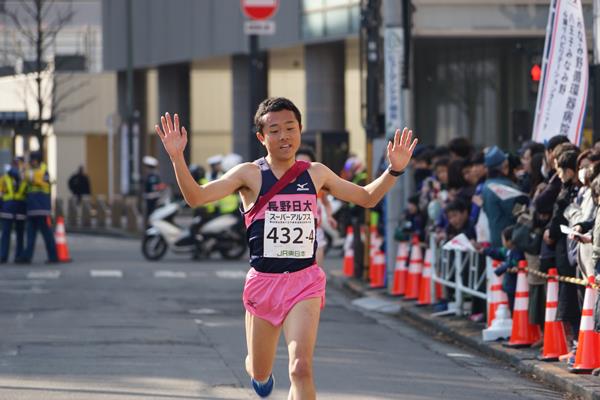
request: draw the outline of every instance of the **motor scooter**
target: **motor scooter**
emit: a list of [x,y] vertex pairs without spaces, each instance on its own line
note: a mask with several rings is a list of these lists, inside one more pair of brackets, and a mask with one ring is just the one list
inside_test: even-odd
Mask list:
[[245,231],[241,217],[233,214],[227,214],[219,215],[204,222],[200,216],[194,216],[189,227],[183,227],[176,223],[174,219],[184,205],[184,202],[169,202],[157,208],[149,217],[149,226],[146,230],[142,242],[142,253],[146,259],[154,261],[161,259],[169,249],[177,254],[190,254],[195,258],[207,258],[216,252],[226,259],[240,259],[246,252]]

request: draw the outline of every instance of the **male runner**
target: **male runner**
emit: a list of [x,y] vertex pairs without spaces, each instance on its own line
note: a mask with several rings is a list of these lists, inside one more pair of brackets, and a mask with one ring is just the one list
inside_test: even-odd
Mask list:
[[183,154],[187,141],[187,130],[180,126],[178,115],[172,120],[168,112],[161,119],[162,130],[157,124],[155,129],[172,161],[178,184],[187,203],[192,207],[215,201],[235,192],[239,193],[245,211],[249,242],[251,268],[247,276],[243,296],[246,313],[246,336],[248,353],[245,364],[253,387],[260,397],[267,397],[273,389],[272,369],[279,337],[282,329],[288,346],[290,386],[288,400],[316,399],[312,364],[321,308],[325,298],[325,274],[314,262],[315,237],[316,195],[322,188],[337,198],[366,207],[374,207],[394,184],[409,162],[418,139],[411,140],[413,133],[406,128],[401,133],[398,129],[386,148],[390,166],[382,175],[366,186],[362,187],[342,179],[323,164],[315,162],[249,219],[247,214],[262,195],[296,162],[295,155],[300,146],[302,129],[300,112],[292,102],[284,98],[268,98],[259,105],[254,120],[257,130],[256,137],[266,149],[268,155],[252,163],[243,163],[233,168],[219,178],[204,185],[198,185],[189,172]]

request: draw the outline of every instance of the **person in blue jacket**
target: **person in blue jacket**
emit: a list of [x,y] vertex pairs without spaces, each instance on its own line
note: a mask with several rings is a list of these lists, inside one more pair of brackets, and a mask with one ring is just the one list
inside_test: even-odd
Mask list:
[[24,232],[26,213],[25,193],[26,189],[26,184],[20,169],[20,160],[15,158],[12,163],[9,170],[0,178],[0,190],[2,193],[2,205],[0,209],[0,218],[2,222],[2,236],[0,244],[0,263],[4,263],[8,262],[12,227],[15,227],[16,240],[15,263],[23,258],[24,246]]
[[512,188],[518,190],[517,185],[509,178],[510,174],[510,170],[508,156],[496,146],[492,146],[486,153],[484,157],[485,166],[487,167],[488,173],[481,195],[483,202],[482,207],[488,218],[491,244],[494,248],[502,246],[501,234],[504,229],[516,222],[512,212],[513,208],[519,197],[514,197],[509,199],[503,200],[495,193],[490,188],[490,184],[494,183]]
[[55,241],[52,230],[48,224],[48,218],[51,214],[50,185],[50,180],[46,165],[42,160],[42,153],[37,151],[30,154],[30,165],[25,174],[25,178],[27,185],[26,194],[27,216],[27,247],[25,251],[24,257],[21,262],[26,263],[30,263],[33,257],[35,246],[36,238],[38,230],[40,231],[44,240],[48,258],[47,263],[56,263],[58,260]]

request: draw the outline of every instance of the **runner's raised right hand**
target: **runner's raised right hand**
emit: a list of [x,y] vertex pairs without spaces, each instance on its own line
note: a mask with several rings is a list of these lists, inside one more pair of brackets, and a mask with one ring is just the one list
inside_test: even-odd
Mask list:
[[163,144],[167,152],[172,160],[178,156],[182,156],[187,143],[187,132],[184,127],[180,127],[178,114],[174,114],[174,124],[171,120],[169,113],[168,112],[163,116],[161,116],[162,131],[158,125],[155,125],[155,129]]

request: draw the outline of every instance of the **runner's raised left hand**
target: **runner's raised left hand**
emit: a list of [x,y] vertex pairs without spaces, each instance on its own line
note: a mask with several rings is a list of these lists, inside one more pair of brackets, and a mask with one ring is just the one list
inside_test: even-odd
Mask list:
[[412,156],[412,154],[418,141],[416,138],[412,141],[412,131],[407,128],[403,128],[402,134],[398,128],[395,133],[393,140],[388,142],[387,151],[388,158],[392,169],[395,171],[401,171],[405,169],[409,162]]

